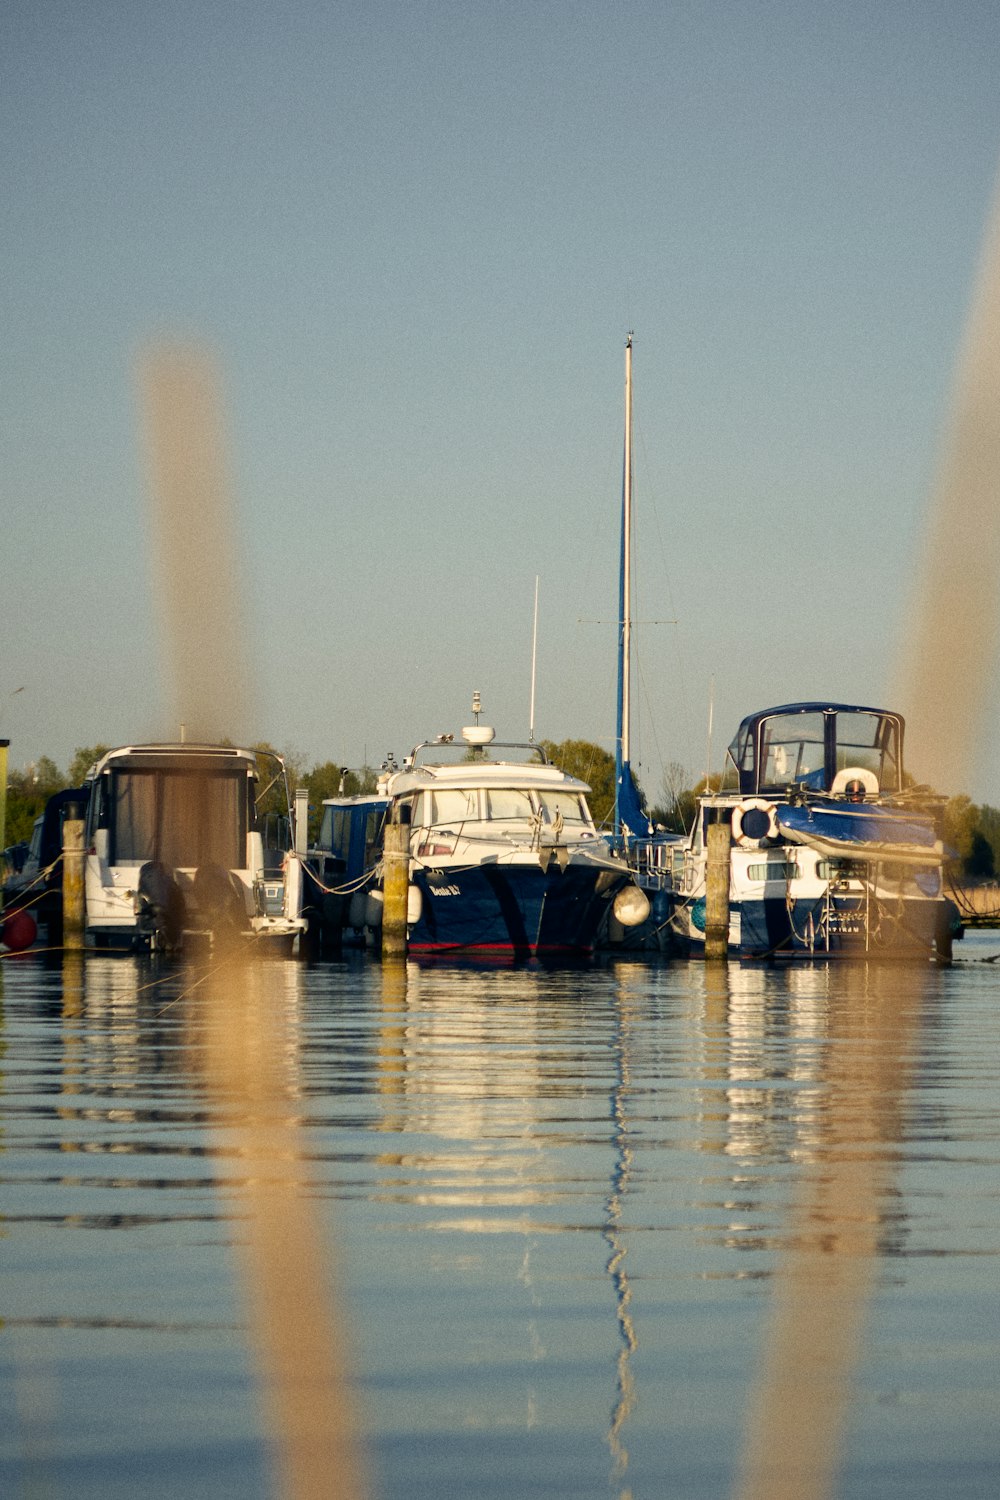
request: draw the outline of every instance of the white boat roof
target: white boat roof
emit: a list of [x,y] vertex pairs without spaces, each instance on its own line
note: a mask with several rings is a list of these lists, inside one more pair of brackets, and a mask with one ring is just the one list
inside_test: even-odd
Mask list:
[[477,760],[450,765],[423,765],[391,773],[386,782],[387,796],[399,797],[430,787],[442,789],[465,789],[477,786],[489,788],[557,789],[585,794],[591,790],[588,784],[550,764]]
[[112,749],[97,761],[90,774],[96,777],[112,763],[125,759],[133,759],[139,766],[144,762],[151,766],[169,761],[188,760],[204,762],[234,760],[249,765],[255,762],[257,751],[240,747],[190,742],[138,744]]

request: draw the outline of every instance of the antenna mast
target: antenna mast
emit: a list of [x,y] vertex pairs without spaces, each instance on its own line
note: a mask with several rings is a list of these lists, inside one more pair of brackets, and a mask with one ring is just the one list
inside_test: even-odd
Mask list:
[[539,585],[539,576],[536,575],[535,582],[531,666],[531,678],[529,728],[529,743],[534,743],[535,735],[536,670]]

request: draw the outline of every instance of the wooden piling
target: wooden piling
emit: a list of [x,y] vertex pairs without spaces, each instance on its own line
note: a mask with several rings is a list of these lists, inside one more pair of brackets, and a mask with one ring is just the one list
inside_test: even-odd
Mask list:
[[407,918],[409,879],[409,808],[396,806],[392,811],[392,819],[386,824],[384,832],[383,859],[384,863],[381,950],[382,958],[399,958],[405,956],[407,949]]
[[[85,912],[84,893],[84,823],[76,816],[67,816],[63,823],[62,842],[62,921],[63,947],[69,949],[82,949],[84,945]],[[74,815],[79,810],[72,804],[66,811]]]
[[729,937],[731,825],[728,809],[722,809],[723,816],[717,821],[709,822],[707,829],[706,912],[705,943],[705,960],[727,960]]

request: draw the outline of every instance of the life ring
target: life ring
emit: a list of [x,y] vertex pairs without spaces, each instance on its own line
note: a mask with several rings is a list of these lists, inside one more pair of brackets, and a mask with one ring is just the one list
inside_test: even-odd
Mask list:
[[[877,775],[869,769],[857,766],[848,766],[837,772],[831,786],[831,794],[837,796],[847,796],[854,800],[862,800],[866,797],[877,797],[880,789]],[[856,783],[860,792],[860,797],[850,789]]]
[[778,835],[778,826],[776,812],[773,804],[761,798],[756,798],[740,803],[734,808],[732,816],[732,836],[735,843],[743,847],[753,849],[759,848],[765,839],[775,839]]

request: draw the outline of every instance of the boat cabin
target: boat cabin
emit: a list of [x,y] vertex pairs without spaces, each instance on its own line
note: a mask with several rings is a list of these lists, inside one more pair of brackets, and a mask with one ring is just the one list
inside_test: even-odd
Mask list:
[[248,868],[247,833],[257,829],[255,798],[257,771],[254,753],[228,747],[183,746],[132,747],[109,754],[97,766],[89,808],[88,843],[98,844],[109,866],[137,866],[154,859],[171,868],[191,869],[210,864],[226,869]]
[[383,829],[389,802],[385,797],[358,796],[324,799],[322,818],[316,847],[311,851],[312,857],[321,863],[320,873],[324,879],[353,878],[373,868],[382,857]]
[[903,789],[902,746],[905,720],[897,713],[874,708],[806,701],[763,710],[745,718],[728,750],[720,791],[736,791],[742,796],[787,794],[790,788],[830,795],[847,795],[848,785],[859,782],[866,797],[894,795]]

